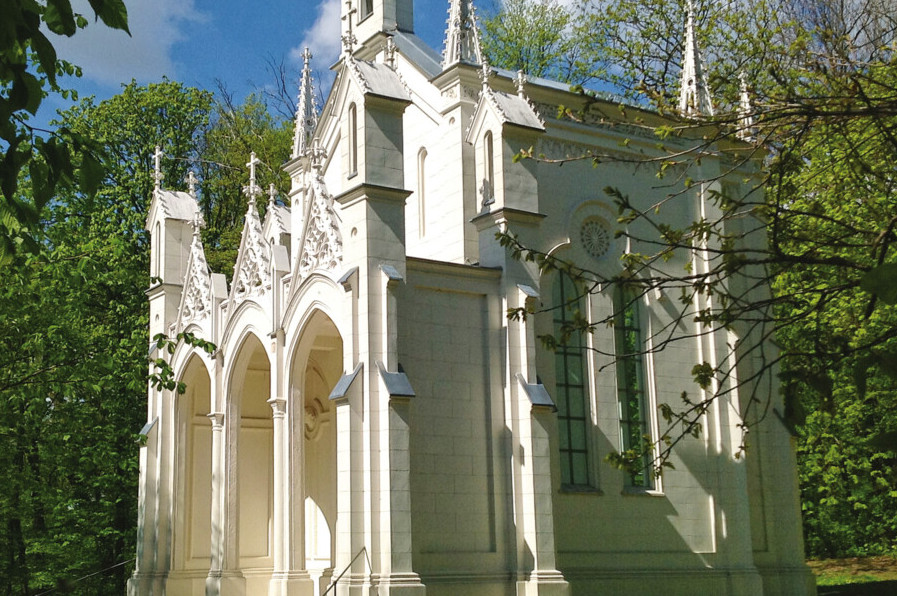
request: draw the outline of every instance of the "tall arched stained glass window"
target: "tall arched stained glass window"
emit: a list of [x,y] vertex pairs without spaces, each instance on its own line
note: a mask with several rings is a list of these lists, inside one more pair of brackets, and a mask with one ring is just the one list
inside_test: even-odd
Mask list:
[[645,450],[645,438],[650,436],[650,429],[647,405],[647,393],[644,369],[644,339],[640,319],[639,304],[640,294],[631,288],[617,287],[614,293],[615,330],[617,385],[621,434],[621,450],[644,451],[640,468],[631,472],[627,480],[630,486],[648,488],[652,485],[652,476],[650,453]]
[[582,320],[581,306],[583,301],[575,283],[568,275],[560,274],[553,286],[554,336],[560,340],[555,350],[555,399],[558,410],[558,421],[561,483],[567,486],[589,486],[588,430],[589,408],[583,334],[577,331],[570,331],[577,319]]

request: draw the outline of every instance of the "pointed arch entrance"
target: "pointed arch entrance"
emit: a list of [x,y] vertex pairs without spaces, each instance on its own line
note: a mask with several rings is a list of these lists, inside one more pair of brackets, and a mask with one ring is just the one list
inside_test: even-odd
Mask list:
[[271,371],[269,357],[258,338],[250,333],[240,347],[231,378],[231,405],[234,417],[238,422],[236,447],[237,479],[237,551],[239,555],[239,567],[246,580],[247,593],[264,593],[273,569],[274,503],[273,419],[271,407],[268,402],[271,391]]
[[211,547],[212,464],[212,427],[209,419],[211,396],[211,384],[207,369],[199,357],[193,356],[189,361],[180,380],[186,385],[186,392],[174,397],[174,472],[173,509],[174,523],[172,557],[172,569],[167,588],[180,594],[204,595],[205,591],[205,578],[208,572]]
[[317,311],[311,316],[300,337],[290,371],[290,398],[295,454],[296,448],[295,441],[302,440],[301,456],[294,460],[292,493],[301,497],[293,500],[294,512],[301,507],[304,523],[294,528],[293,541],[303,543],[304,556],[294,563],[308,570],[318,587],[328,585],[332,575],[335,552],[335,528],[337,507],[336,464],[336,425],[335,412],[329,400],[329,394],[343,373],[343,341],[333,321],[322,312]]

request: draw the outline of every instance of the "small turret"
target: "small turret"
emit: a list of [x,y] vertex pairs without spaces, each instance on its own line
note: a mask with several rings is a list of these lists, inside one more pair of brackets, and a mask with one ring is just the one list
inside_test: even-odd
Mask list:
[[449,15],[446,31],[442,65],[443,69],[460,62],[476,65],[482,64],[483,58],[481,46],[477,28],[473,5],[471,0],[450,0]]
[[295,129],[291,157],[295,158],[305,155],[311,146],[312,136],[317,125],[317,111],[314,98],[314,87],[310,64],[312,56],[310,49],[306,47],[302,55],[304,62],[301,78],[295,122]]
[[688,0],[685,39],[685,47],[680,86],[679,111],[682,116],[689,117],[706,117],[715,115],[708,86],[696,40],[694,20],[694,6],[692,0]]
[[740,86],[740,100],[738,113],[739,117],[738,124],[737,136],[743,140],[751,142],[754,138],[755,132],[754,127],[753,108],[751,103],[749,91],[745,74],[743,72],[739,74]]

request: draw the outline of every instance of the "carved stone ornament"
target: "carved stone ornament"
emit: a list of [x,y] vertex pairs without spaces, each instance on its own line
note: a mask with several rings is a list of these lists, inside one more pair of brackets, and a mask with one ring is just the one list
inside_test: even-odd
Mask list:
[[309,190],[312,194],[306,219],[298,271],[299,279],[304,280],[314,271],[332,271],[341,267],[342,255],[342,239],[339,224],[339,218],[335,210],[333,197],[328,193],[319,173],[315,173]]
[[305,412],[304,421],[304,435],[307,440],[313,440],[319,435],[323,416],[324,416],[323,407],[321,402],[315,398],[306,403],[304,408]]
[[211,273],[205,257],[199,231],[201,223],[198,213],[193,224],[194,230],[180,307],[177,327],[178,331],[183,330],[190,323],[201,323],[210,317],[212,306]]
[[270,248],[264,238],[260,219],[253,203],[247,213],[241,245],[241,251],[234,277],[234,292],[233,303],[237,304],[250,297],[264,295],[271,285]]
[[595,259],[599,259],[607,253],[611,243],[611,236],[610,232],[602,221],[594,218],[590,218],[583,222],[580,228],[580,241],[585,252]]

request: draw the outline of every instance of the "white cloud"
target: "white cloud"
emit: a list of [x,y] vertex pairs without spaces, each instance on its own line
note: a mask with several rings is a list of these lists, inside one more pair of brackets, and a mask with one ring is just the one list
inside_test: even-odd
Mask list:
[[324,0],[318,6],[317,17],[311,27],[306,30],[305,35],[299,45],[291,49],[290,54],[291,59],[301,63],[301,55],[305,47],[309,47],[315,57],[317,66],[324,64],[328,66],[335,61],[341,50],[340,32],[341,22],[340,18],[341,4],[340,0]]
[[87,28],[79,31],[71,38],[53,36],[53,42],[60,58],[65,59],[81,67],[85,78],[104,85],[116,86],[133,78],[143,82],[159,79],[163,75],[177,77],[176,68],[171,56],[172,45],[185,37],[181,30],[186,24],[206,21],[206,17],[194,8],[194,0],[139,0],[127,3],[130,37],[124,32],[108,28],[100,22],[93,22],[94,13],[85,0],[77,0],[72,6],[91,21]]

